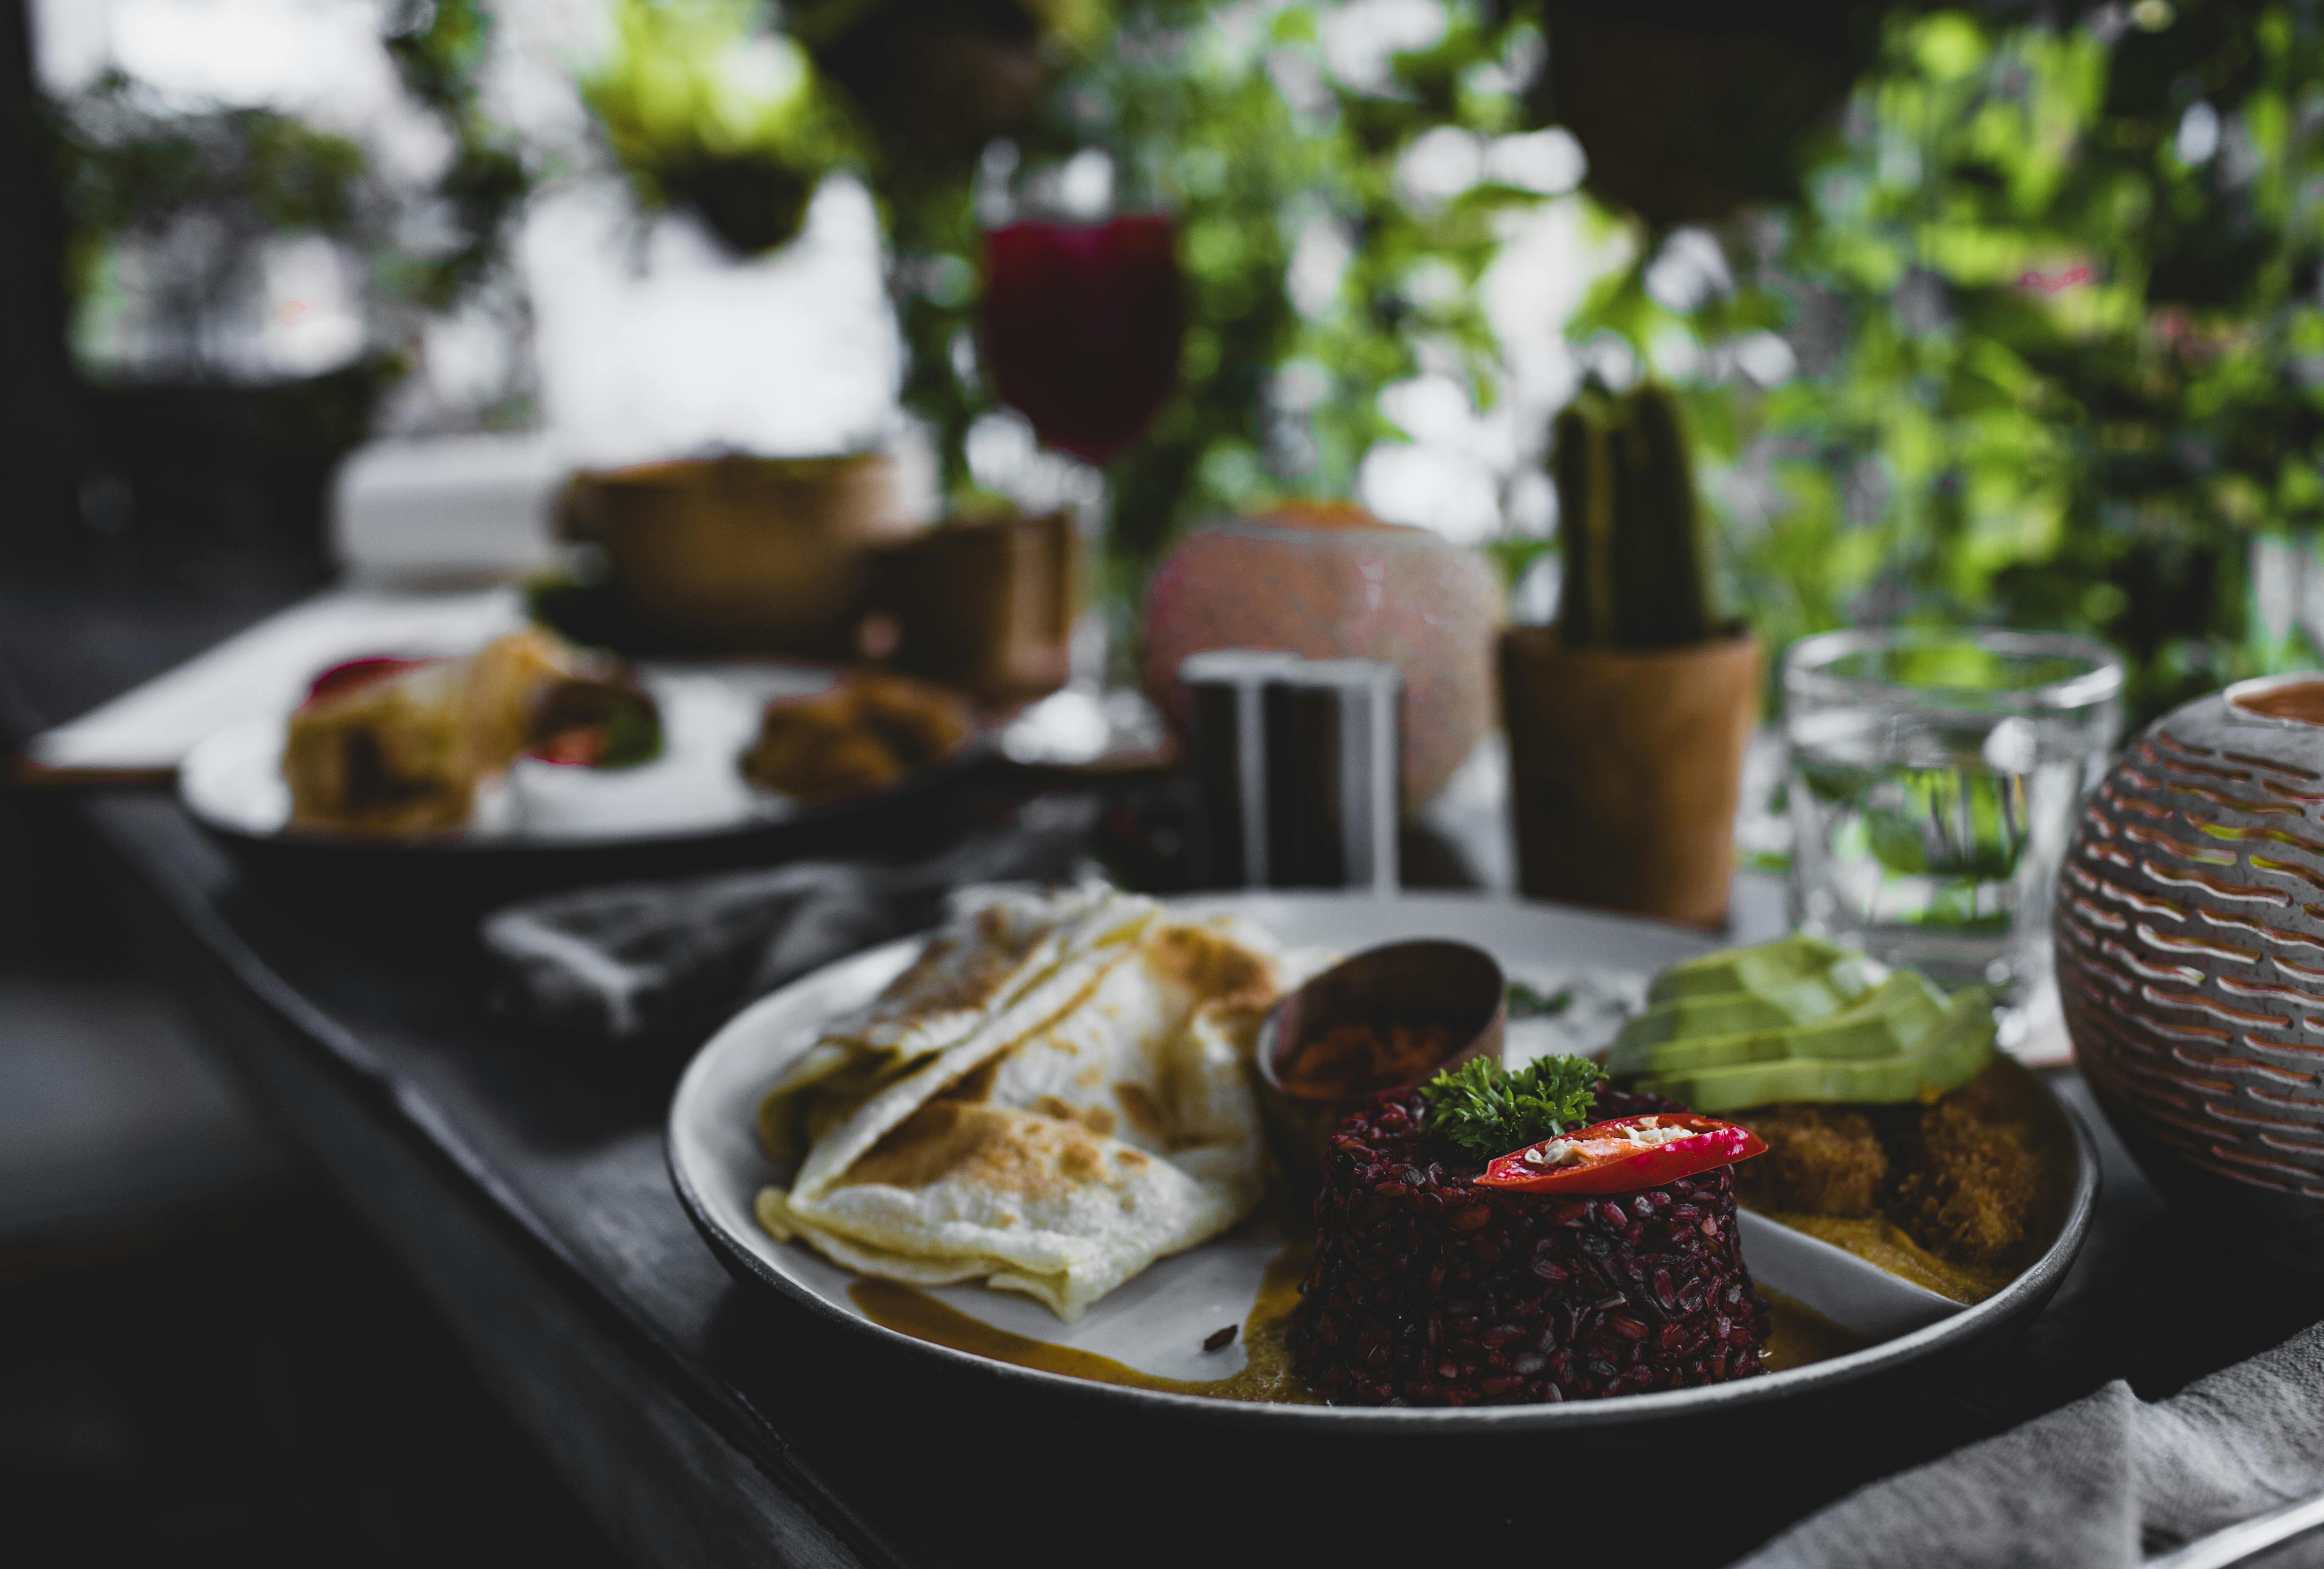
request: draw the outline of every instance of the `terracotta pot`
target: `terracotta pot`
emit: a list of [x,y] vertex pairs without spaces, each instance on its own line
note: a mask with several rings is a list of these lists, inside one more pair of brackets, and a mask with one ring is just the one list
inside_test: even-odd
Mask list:
[[2088,800],[2061,872],[2053,928],[2061,1001],[2078,1060],[2096,1096],[2148,1176],[2168,1192],[2226,1223],[2242,1223],[2261,1250],[2309,1269],[2324,1268],[2324,1050],[2316,1035],[2324,1005],[2324,679],[2312,673],[2245,683],[2178,708],[2140,735]]
[[1062,512],[945,524],[881,553],[876,597],[881,608],[897,618],[899,641],[891,657],[896,664],[992,699],[1034,697],[1059,688],[1068,677],[1071,636],[1080,601],[1081,548],[1068,515]]
[[1365,658],[1396,664],[1403,677],[1401,789],[1404,810],[1414,811],[1439,791],[1492,726],[1491,639],[1506,614],[1499,580],[1480,558],[1426,531],[1386,524],[1352,507],[1306,507],[1213,526],[1185,539],[1155,573],[1146,596],[1143,668],[1146,685],[1185,740],[1190,714],[1176,672],[1187,655],[1219,648],[1283,651],[1317,659]]
[[1631,912],[1702,928],[1723,927],[1733,869],[1732,835],[1744,757],[1755,725],[1760,693],[1762,646],[1749,632],[1690,648],[1639,651],[1568,648],[1553,627],[1523,627],[1506,632],[1499,644],[1503,703],[1509,740],[1520,887],[1526,895]]
[[826,459],[785,460],[735,457],[666,463],[576,475],[562,501],[563,526],[568,536],[595,540],[608,550],[621,598],[640,622],[697,647],[745,651],[812,655],[846,654],[872,580],[872,549],[909,536],[919,528],[905,515],[894,465],[878,455]]

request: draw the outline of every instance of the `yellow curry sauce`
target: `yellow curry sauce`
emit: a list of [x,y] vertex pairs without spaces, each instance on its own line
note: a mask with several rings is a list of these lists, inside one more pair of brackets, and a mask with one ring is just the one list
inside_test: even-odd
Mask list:
[[1003,1362],[1093,1381],[1158,1391],[1247,1402],[1314,1404],[1318,1401],[1292,1371],[1285,1338],[1312,1250],[1310,1241],[1296,1233],[1265,1271],[1258,1298],[1240,1331],[1248,1358],[1242,1371],[1222,1380],[1203,1381],[1172,1380],[1148,1374],[1112,1359],[1001,1330],[962,1312],[918,1288],[874,1278],[862,1278],[850,1286],[850,1297],[872,1322],[908,1336]]
[[1778,1212],[1767,1218],[1833,1244],[1895,1276],[1962,1305],[1975,1305],[1995,1294],[2014,1277],[2013,1272],[1978,1269],[1950,1262],[1920,1245],[1893,1222],[1881,1217],[1849,1218]]
[[[1179,1380],[1150,1375],[1112,1359],[998,1329],[915,1287],[875,1278],[861,1278],[850,1287],[850,1297],[869,1320],[899,1334],[1002,1362],[1101,1383],[1236,1401],[1288,1404],[1320,1403],[1292,1371],[1285,1338],[1312,1247],[1306,1238],[1295,1236],[1267,1269],[1256,1303],[1240,1330],[1248,1361],[1241,1371],[1214,1381]],[[1838,1357],[1874,1343],[1793,1299],[1761,1287],[1771,1311],[1769,1335],[1761,1359],[1767,1371],[1779,1371]]]
[[1826,1361],[1869,1347],[1875,1342],[1836,1323],[1794,1299],[1762,1285],[1756,1288],[1770,1307],[1769,1332],[1760,1357],[1763,1368],[1771,1373]]

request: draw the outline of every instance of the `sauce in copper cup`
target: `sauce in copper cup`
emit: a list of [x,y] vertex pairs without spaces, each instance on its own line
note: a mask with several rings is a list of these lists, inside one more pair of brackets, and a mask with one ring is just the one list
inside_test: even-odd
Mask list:
[[1259,1103],[1277,1158],[1296,1186],[1310,1187],[1320,1175],[1323,1141],[1334,1127],[1379,1093],[1408,1087],[1474,1056],[1502,1057],[1506,1019],[1506,980],[1498,962],[1478,946],[1451,940],[1431,939],[1393,944],[1350,957],[1282,998],[1261,1025],[1255,1053]]

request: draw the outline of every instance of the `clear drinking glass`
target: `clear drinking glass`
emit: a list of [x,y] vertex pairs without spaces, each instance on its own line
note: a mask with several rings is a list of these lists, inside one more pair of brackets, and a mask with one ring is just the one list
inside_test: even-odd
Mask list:
[[1794,834],[1790,887],[1792,920],[1895,965],[1914,966],[1946,986],[1986,983],[2019,1023],[2053,990],[2049,912],[2080,795],[2097,780],[2120,732],[2121,664],[2104,645],[2077,636],[1987,630],[1890,629],[1834,632],[1800,641],[1784,659],[1790,810]]

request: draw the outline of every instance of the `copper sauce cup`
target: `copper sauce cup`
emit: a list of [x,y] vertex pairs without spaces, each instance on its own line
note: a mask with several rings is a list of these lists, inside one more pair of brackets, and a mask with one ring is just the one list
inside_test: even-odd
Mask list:
[[[1480,947],[1450,939],[1425,939],[1392,944],[1349,957],[1285,996],[1266,1017],[1257,1038],[1255,1055],[1259,1102],[1274,1151],[1286,1173],[1301,1191],[1311,1189],[1321,1176],[1324,1140],[1338,1124],[1380,1093],[1407,1088],[1472,1057],[1502,1057],[1507,1010],[1505,976],[1498,961]],[[1445,1038],[1423,1066],[1387,1065],[1351,1093],[1331,1093],[1286,1078],[1284,1071],[1313,1040],[1348,1023],[1380,1029],[1443,1027]]]

